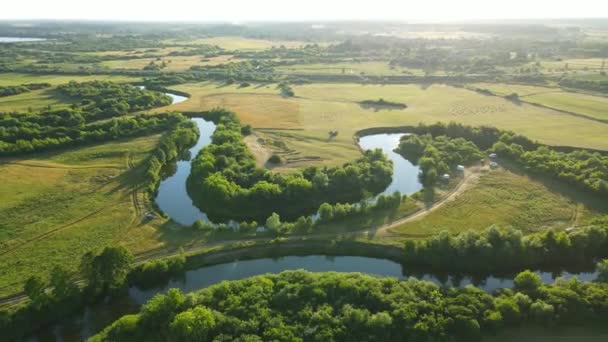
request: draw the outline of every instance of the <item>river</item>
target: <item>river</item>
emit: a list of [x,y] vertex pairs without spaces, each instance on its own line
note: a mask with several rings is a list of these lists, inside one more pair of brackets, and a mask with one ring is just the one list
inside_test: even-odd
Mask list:
[[[109,299],[87,308],[65,322],[44,330],[31,340],[45,341],[49,340],[66,341],[80,341],[96,333],[123,315],[137,312],[140,306],[156,294],[165,292],[171,288],[178,288],[185,292],[190,292],[216,284],[224,280],[238,280],[257,275],[300,269],[316,272],[334,271],[339,272],[359,272],[379,276],[393,277],[405,279],[411,276],[420,279],[430,281],[439,285],[461,287],[472,284],[487,291],[513,286],[513,275],[504,277],[492,276],[481,277],[423,274],[409,274],[406,268],[394,261],[366,257],[310,255],[311,256],[291,256],[276,258],[266,258],[238,261],[203,267],[187,271],[183,276],[155,287],[143,289],[135,287],[130,288],[127,295],[119,298]],[[560,275],[568,278],[575,276],[584,281],[595,280],[598,272],[574,273],[565,272]],[[559,274],[537,271],[544,283],[552,283]]]

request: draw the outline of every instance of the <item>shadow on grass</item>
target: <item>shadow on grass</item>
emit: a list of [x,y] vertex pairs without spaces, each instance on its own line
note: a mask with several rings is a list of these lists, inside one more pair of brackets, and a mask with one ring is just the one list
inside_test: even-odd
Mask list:
[[550,190],[556,193],[568,198],[577,203],[585,205],[586,207],[598,212],[604,213],[608,213],[608,201],[600,196],[589,192],[559,180],[545,176],[524,171],[520,166],[510,161],[502,159],[498,161],[501,167],[515,174],[522,176],[526,176],[542,184]]

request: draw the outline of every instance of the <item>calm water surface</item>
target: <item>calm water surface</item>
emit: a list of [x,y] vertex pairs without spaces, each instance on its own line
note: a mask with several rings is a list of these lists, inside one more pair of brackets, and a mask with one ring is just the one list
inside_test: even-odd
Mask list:
[[393,178],[391,183],[382,194],[391,194],[398,190],[402,194],[408,195],[420,191],[423,187],[419,180],[418,175],[420,171],[419,167],[414,165],[409,161],[393,151],[399,144],[400,138],[406,134],[377,134],[361,137],[358,144],[365,150],[380,148],[393,163]]
[[[388,260],[364,257],[311,255],[313,256],[291,256],[276,258],[267,258],[239,261],[203,267],[193,270],[187,271],[183,277],[172,280],[158,287],[143,289],[135,287],[129,289],[128,296],[103,302],[88,308],[65,323],[60,324],[41,332],[30,340],[47,341],[80,341],[98,332],[113,321],[126,314],[137,312],[140,306],[156,294],[165,292],[171,288],[178,288],[185,292],[190,292],[216,284],[224,280],[238,280],[257,275],[300,269],[315,272],[333,271],[340,272],[359,272],[377,276],[385,276],[403,279],[412,277],[433,282],[439,285],[461,287],[472,284],[487,291],[513,286],[512,277],[477,277],[448,275],[440,276],[429,274],[409,274],[401,264]],[[565,272],[560,275],[568,278],[575,276],[584,281],[594,280],[597,276],[597,272],[577,273],[569,273]],[[552,283],[559,274],[553,274],[549,272],[537,272],[541,277],[544,283]]]

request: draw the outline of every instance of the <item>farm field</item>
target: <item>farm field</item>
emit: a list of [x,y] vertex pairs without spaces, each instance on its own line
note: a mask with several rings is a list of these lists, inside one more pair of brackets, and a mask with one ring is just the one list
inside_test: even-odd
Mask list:
[[200,65],[217,65],[232,62],[237,62],[239,59],[232,59],[232,56],[228,55],[219,56],[207,59],[200,56],[169,56],[157,58],[143,58],[107,61],[101,63],[101,67],[106,67],[112,69],[142,69],[152,62],[158,65],[164,62],[166,63],[166,67],[161,70],[166,71],[184,71],[189,70],[191,66]]
[[260,39],[254,39],[236,36],[223,36],[221,37],[213,37],[184,40],[175,39],[164,41],[165,44],[188,45],[188,46],[209,44],[207,45],[216,45],[226,50],[263,50],[275,47],[284,46],[290,48],[295,48],[311,43],[300,41],[272,40]]
[[493,225],[500,227],[521,230],[524,234],[543,231],[550,228],[561,229],[586,225],[595,217],[608,212],[608,205],[597,198],[588,198],[578,191],[569,190],[562,184],[552,183],[546,184],[522,174],[504,169],[497,169],[481,175],[477,182],[451,202],[419,219],[391,229],[381,239],[394,240],[399,238],[428,237],[445,230],[455,234],[469,230],[483,230]]
[[608,120],[608,113],[606,109],[608,106],[608,97],[584,94],[565,91],[559,88],[539,87],[533,86],[486,83],[474,84],[474,87],[490,90],[496,94],[503,96],[516,92],[523,101],[537,104],[590,117],[595,119]]
[[343,74],[350,75],[348,74],[382,75],[424,75],[423,71],[419,69],[412,69],[400,67],[391,68],[387,62],[363,62],[359,63],[337,63],[291,65],[278,67],[275,69],[279,72],[283,72],[289,74],[323,74],[338,75]]
[[142,168],[129,168],[127,158],[136,167],[158,143],[159,135],[144,137],[42,154],[33,155],[15,159],[3,159],[0,165],[0,181],[3,185],[0,189],[0,216],[2,220],[0,224],[0,296],[18,292],[26,279],[33,274],[47,275],[54,265],[60,264],[73,269],[77,267],[82,254],[112,244],[125,244],[135,252],[155,244],[147,233],[153,230],[146,221],[142,226],[143,206],[134,207],[135,195],[140,203],[145,195],[140,191],[134,195],[134,191],[143,176]]
[[[515,104],[502,98],[485,96],[469,90],[442,85],[423,86],[415,85],[314,84],[293,86],[295,97],[287,98],[281,96],[275,84],[258,85],[242,88],[237,85],[222,85],[213,83],[180,84],[172,88],[191,94],[190,99],[182,103],[159,109],[155,111],[172,110],[194,112],[221,106],[234,110],[245,124],[249,124],[267,134],[279,135],[289,149],[297,151],[296,157],[308,159],[314,164],[339,164],[356,157],[359,152],[352,138],[356,131],[370,127],[416,125],[421,122],[429,123],[454,121],[469,125],[489,125],[511,130],[550,145],[566,145],[608,150],[608,125],[526,104]],[[408,108],[401,110],[377,110],[365,109],[358,104],[361,100],[380,99],[407,104]],[[329,141],[327,131],[337,128],[339,135]]]

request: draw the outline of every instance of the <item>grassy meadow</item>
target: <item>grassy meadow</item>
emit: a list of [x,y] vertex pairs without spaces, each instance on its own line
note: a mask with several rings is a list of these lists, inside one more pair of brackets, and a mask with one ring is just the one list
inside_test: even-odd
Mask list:
[[590,220],[600,214],[608,212],[608,205],[595,198],[590,198],[577,191],[573,191],[562,184],[552,183],[547,184],[520,173],[503,169],[497,169],[482,175],[476,183],[452,201],[423,217],[391,229],[382,239],[397,240],[406,238],[431,236],[445,230],[456,234],[467,230],[483,230],[493,225],[518,229],[525,233],[543,231],[550,228],[563,229],[574,226],[588,225]]
[[83,82],[96,80],[118,82],[132,82],[139,81],[141,78],[136,77],[117,75],[67,75],[45,74],[35,74],[13,73],[0,73],[0,86],[11,86],[29,83],[48,83],[52,85],[58,85],[67,83],[71,81]]
[[136,167],[158,143],[159,135],[150,136],[48,153],[1,160],[0,169],[0,181],[3,185],[0,189],[0,218],[0,296],[20,291],[24,281],[33,274],[46,275],[54,265],[60,264],[70,267],[77,267],[81,255],[91,250],[103,248],[108,245],[126,244],[135,252],[155,244],[154,237],[146,234],[154,229],[148,226],[148,222],[143,222],[134,203],[141,203],[145,200],[143,192],[135,190],[143,178],[144,168],[129,168],[127,158]]
[[26,112],[30,110],[39,110],[50,106],[55,109],[67,107],[74,101],[61,95],[54,86],[67,83],[71,81],[84,82],[96,80],[117,82],[122,83],[138,81],[140,78],[122,76],[104,75],[74,76],[76,75],[36,75],[16,73],[0,73],[0,86],[4,86],[19,85],[29,83],[49,83],[54,87],[41,89],[10,96],[0,97],[0,112],[8,112],[15,111]]
[[[356,157],[359,152],[353,138],[356,131],[369,127],[415,125],[421,122],[429,123],[454,121],[469,125],[488,125],[511,130],[550,145],[565,145],[608,150],[608,125],[528,104],[516,104],[501,98],[482,95],[470,90],[442,85],[421,86],[415,85],[308,84],[292,86],[296,96],[288,98],[281,96],[275,84],[255,85],[243,88],[236,85],[226,85],[206,82],[202,83],[177,85],[172,88],[191,94],[190,100],[157,110],[162,111],[170,109],[180,111],[192,112],[210,109],[219,106],[234,110],[245,124],[251,124],[262,135],[274,140],[281,140],[292,157],[303,162],[293,163],[294,167],[312,164],[340,164]],[[404,110],[376,110],[363,108],[358,102],[365,100],[375,100],[380,99],[408,104]],[[338,129],[339,135],[331,140],[328,136],[328,130]]]
[[522,101],[541,105],[559,110],[570,112],[590,117],[595,119],[608,120],[608,97],[584,94],[565,91],[559,88],[522,85],[483,83],[473,85],[477,88],[488,89],[500,96],[505,96],[513,93],[517,93]]
[[276,71],[291,74],[297,74],[301,75],[312,74],[316,75],[321,74],[339,75],[342,74],[351,75],[353,74],[358,75],[362,74],[367,75],[418,75],[416,76],[424,75],[423,71],[419,69],[412,69],[400,67],[391,68],[387,62],[373,61],[375,62],[347,63],[308,64],[281,66],[276,68]]
[[169,44],[186,45],[190,46],[195,45],[216,45],[226,50],[262,50],[283,46],[290,48],[296,48],[310,43],[299,41],[275,40],[259,39],[255,39],[236,36],[216,36],[218,37],[213,37],[193,39],[183,41],[175,39],[164,41],[164,43]]
[[161,70],[170,72],[177,71],[184,71],[189,70],[191,66],[217,65],[232,62],[237,62],[239,59],[234,59],[229,54],[206,59],[200,56],[168,56],[156,58],[143,58],[107,61],[101,63],[101,66],[111,69],[142,69],[152,62],[158,65],[164,62],[166,63],[166,67]]

